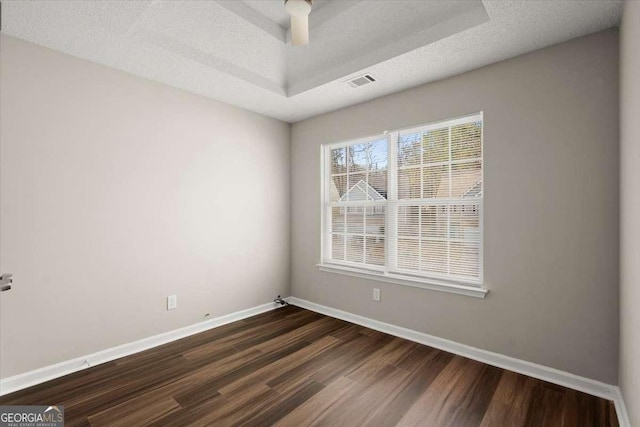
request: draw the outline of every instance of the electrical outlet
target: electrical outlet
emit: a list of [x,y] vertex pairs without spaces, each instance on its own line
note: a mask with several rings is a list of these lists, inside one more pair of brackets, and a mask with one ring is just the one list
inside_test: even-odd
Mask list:
[[381,298],[381,294],[380,289],[376,288],[374,288],[373,291],[373,300],[379,302],[380,302]]
[[177,309],[177,297],[176,295],[172,295],[167,297],[167,310]]

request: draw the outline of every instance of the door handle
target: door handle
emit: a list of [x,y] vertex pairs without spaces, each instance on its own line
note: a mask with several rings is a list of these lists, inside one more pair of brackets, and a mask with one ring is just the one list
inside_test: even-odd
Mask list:
[[9,290],[13,287],[11,285],[13,281],[12,277],[14,276],[11,274],[5,274],[0,276],[0,292],[4,292]]

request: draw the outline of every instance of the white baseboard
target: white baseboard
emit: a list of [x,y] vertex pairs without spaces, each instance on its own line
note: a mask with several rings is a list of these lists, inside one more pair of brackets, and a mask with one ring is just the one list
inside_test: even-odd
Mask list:
[[278,307],[275,303],[269,303],[239,311],[218,317],[192,325],[104,350],[81,357],[51,365],[6,378],[0,379],[0,396],[4,395],[35,385],[97,365],[139,352],[217,327],[272,310]]
[[631,427],[630,419],[628,414],[623,396],[620,388],[616,386],[616,397],[614,400],[615,407],[619,422],[620,427]]
[[618,387],[545,366],[504,355],[480,349],[413,330],[397,326],[340,310],[318,304],[295,297],[288,298],[290,304],[382,332],[462,356],[491,365],[566,387],[609,400],[614,401],[621,427],[630,427],[620,391]]

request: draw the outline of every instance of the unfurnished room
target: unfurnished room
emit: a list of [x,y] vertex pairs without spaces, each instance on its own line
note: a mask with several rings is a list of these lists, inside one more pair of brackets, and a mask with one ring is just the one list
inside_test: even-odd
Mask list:
[[0,5],[0,427],[197,426],[640,427],[640,0],[1,0]]

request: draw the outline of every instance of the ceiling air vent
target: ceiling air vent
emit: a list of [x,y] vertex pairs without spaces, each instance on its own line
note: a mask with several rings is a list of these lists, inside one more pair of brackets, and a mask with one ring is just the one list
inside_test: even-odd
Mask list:
[[354,78],[347,81],[348,84],[352,87],[358,87],[369,84],[376,81],[371,75],[367,74],[366,74]]

